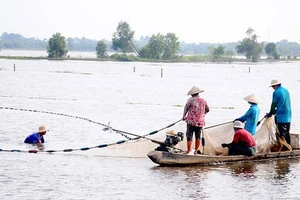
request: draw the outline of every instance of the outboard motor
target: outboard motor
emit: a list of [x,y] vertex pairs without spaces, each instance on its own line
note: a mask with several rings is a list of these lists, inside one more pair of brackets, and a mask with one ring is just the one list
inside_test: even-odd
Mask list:
[[165,151],[169,152],[175,149],[171,147],[175,147],[179,142],[183,141],[184,137],[184,134],[181,132],[176,133],[175,131],[171,130],[166,133],[166,138],[163,144],[162,144],[154,150],[161,151]]

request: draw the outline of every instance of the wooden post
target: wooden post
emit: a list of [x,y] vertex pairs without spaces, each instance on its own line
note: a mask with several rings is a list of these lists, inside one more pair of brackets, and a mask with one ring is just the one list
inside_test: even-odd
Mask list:
[[14,65],[14,72],[15,70],[15,63]]
[[135,74],[135,65],[133,71]]
[[249,66],[249,74],[251,70],[251,69]]
[[161,77],[163,77],[163,69],[161,67]]

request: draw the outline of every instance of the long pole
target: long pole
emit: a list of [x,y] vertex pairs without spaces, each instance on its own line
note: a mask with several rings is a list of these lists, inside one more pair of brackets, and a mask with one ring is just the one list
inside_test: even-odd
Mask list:
[[231,123],[234,121],[229,121],[227,122],[226,122],[219,124],[207,127],[203,128],[205,129],[208,129],[216,127],[227,124]]

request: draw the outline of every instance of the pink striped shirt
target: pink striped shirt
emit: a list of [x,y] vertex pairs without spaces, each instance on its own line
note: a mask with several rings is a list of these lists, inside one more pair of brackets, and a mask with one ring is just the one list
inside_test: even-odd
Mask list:
[[205,114],[210,111],[206,101],[198,96],[194,96],[189,98],[184,108],[183,118],[185,119],[186,123],[187,123],[193,126],[200,127],[206,126],[205,125]]

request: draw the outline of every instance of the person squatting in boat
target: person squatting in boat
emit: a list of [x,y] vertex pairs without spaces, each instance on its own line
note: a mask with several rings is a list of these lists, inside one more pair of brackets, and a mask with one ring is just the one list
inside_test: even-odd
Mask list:
[[224,147],[228,147],[228,155],[242,155],[251,156],[255,154],[256,152],[256,143],[254,138],[251,133],[244,129],[243,124],[242,122],[238,121],[234,121],[233,127],[235,134],[234,132],[234,137],[232,142],[228,144],[224,143],[222,145],[223,149]]

